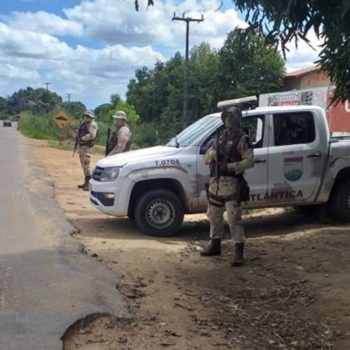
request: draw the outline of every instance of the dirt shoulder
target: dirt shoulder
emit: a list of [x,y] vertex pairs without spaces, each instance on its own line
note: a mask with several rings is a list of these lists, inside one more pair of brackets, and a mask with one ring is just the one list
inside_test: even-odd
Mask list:
[[105,317],[95,319],[68,335],[65,341],[64,349],[156,349],[240,349],[244,350],[297,349],[325,349],[348,350],[350,346],[350,234],[348,226],[321,225],[312,219],[293,213],[283,213],[273,210],[245,218],[247,233],[247,265],[236,270],[229,266],[232,246],[229,237],[224,242],[224,254],[218,258],[200,258],[198,252],[208,239],[208,221],[204,215],[188,216],[178,236],[171,238],[154,238],[143,235],[129,219],[112,218],[98,212],[89,205],[88,193],[77,190],[76,185],[82,181],[82,174],[77,157],[73,158],[71,152],[50,148],[42,141],[33,141],[35,154],[43,162],[55,184],[56,197],[68,218],[79,231],[75,237],[86,246],[86,254],[112,271],[120,282],[116,287],[121,290],[135,319],[128,324]]

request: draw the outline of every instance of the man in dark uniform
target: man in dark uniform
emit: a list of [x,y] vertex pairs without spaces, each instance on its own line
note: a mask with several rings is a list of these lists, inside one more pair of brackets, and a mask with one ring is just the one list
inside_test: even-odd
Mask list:
[[239,266],[243,264],[244,260],[244,244],[245,240],[244,229],[242,222],[241,192],[244,179],[242,174],[247,169],[253,167],[254,163],[253,149],[249,141],[249,137],[242,131],[242,114],[240,110],[236,108],[232,108],[223,112],[221,116],[225,127],[219,135],[214,143],[208,150],[204,156],[205,163],[210,166],[210,179],[208,191],[208,198],[209,204],[208,211],[210,222],[210,234],[211,242],[208,247],[201,252],[201,256],[212,256],[221,254],[221,241],[224,229],[224,223],[223,214],[226,209],[228,222],[233,240],[235,244],[235,252],[231,266]]

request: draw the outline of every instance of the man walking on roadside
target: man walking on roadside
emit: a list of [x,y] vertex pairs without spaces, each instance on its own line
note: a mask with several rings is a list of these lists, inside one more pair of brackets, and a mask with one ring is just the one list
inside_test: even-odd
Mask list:
[[228,222],[233,240],[235,244],[235,251],[231,266],[241,266],[244,261],[244,241],[245,243],[244,228],[242,222],[242,212],[241,201],[249,200],[246,197],[249,192],[243,190],[248,188],[242,174],[247,169],[253,167],[254,163],[253,150],[248,137],[242,130],[242,114],[240,110],[236,108],[231,108],[222,113],[221,117],[224,123],[224,129],[218,135],[215,142],[208,150],[204,156],[205,163],[209,165],[210,169],[210,179],[208,191],[210,230],[210,235],[211,243],[199,254],[202,256],[213,256],[221,254],[221,241],[224,229],[224,222],[223,215],[226,208]]
[[114,123],[115,121],[116,130],[111,137],[108,143],[108,156],[125,152],[129,151],[131,149],[132,141],[132,135],[130,129],[128,125],[128,120],[125,111],[118,111],[113,115]]
[[95,121],[95,116],[91,111],[86,111],[83,116],[85,120],[81,125],[79,129],[76,137],[76,141],[78,145],[79,149],[79,155],[80,161],[84,174],[84,183],[77,187],[87,192],[89,189],[89,181],[91,178],[91,169],[90,165],[92,152],[97,136],[98,131],[98,127]]

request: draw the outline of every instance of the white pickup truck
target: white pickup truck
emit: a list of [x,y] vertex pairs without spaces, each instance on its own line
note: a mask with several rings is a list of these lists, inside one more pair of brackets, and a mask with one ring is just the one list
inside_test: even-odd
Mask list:
[[[350,221],[350,137],[335,138],[330,134],[325,113],[322,108],[313,106],[281,107],[257,108],[243,113],[243,123],[250,136],[254,148],[255,166],[244,174],[250,186],[250,201],[245,204],[247,208],[318,205],[327,203],[334,214],[342,220]],[[174,234],[182,223],[184,214],[203,213],[207,208],[205,186],[209,177],[209,170],[203,161],[203,155],[215,136],[216,129],[222,125],[219,112],[204,117],[188,127],[166,145],[137,150],[104,158],[98,162],[90,183],[90,200],[95,207],[104,213],[118,217],[128,216],[133,219],[141,230],[150,235],[167,236]]]

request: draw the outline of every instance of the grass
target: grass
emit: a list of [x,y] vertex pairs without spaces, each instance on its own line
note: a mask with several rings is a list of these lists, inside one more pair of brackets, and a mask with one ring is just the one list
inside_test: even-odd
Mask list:
[[47,135],[43,131],[39,130],[20,130],[23,135],[30,138],[42,140],[43,139],[47,139]]
[[[74,138],[74,131],[78,126],[78,121],[74,120],[71,123],[67,128],[60,130],[54,123],[52,119],[53,114],[34,114],[30,112],[23,112],[18,124],[18,128],[23,135],[30,138],[42,140],[48,140],[48,146],[54,148],[73,151],[75,141]],[[98,154],[104,154],[104,146],[96,145],[93,150]],[[98,142],[103,143],[102,139]]]
[[[74,141],[70,140],[61,141],[61,142],[57,140],[48,140],[47,143],[49,147],[64,150],[70,150],[73,154],[74,145]],[[95,145],[94,148],[94,153],[102,155],[104,155],[105,149],[103,146],[99,145]]]
[[72,141],[61,141],[61,142],[57,140],[48,140],[47,143],[49,147],[54,148],[65,150],[72,150],[73,153],[73,151],[74,145]]
[[22,134],[28,137],[36,139],[58,139],[60,135],[60,131],[57,126],[53,123],[51,114],[44,115],[40,114],[36,115],[30,112],[23,112],[20,119],[18,124],[18,128]]

